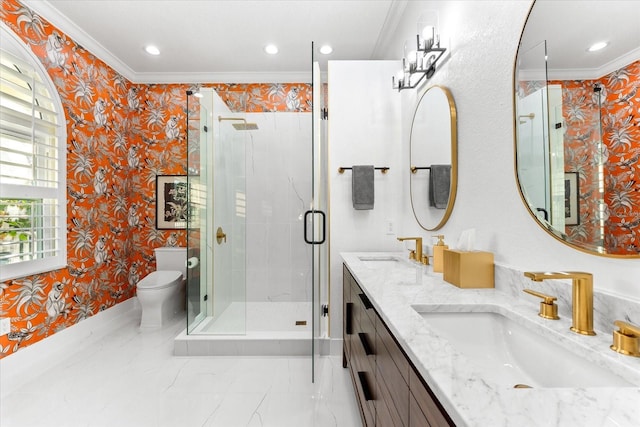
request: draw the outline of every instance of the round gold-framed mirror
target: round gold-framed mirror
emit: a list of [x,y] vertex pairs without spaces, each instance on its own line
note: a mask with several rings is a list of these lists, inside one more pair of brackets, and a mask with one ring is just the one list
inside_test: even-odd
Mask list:
[[[640,98],[636,95],[640,78],[640,11],[637,2],[609,0],[582,2],[577,9],[571,0],[536,0],[533,4],[523,30],[514,66],[514,113],[515,170],[521,196],[531,215],[544,230],[567,245],[584,252],[603,256],[640,258],[640,149]],[[595,51],[596,42],[603,42],[604,48]]]
[[442,228],[451,215],[455,201],[457,189],[457,113],[452,93],[444,86],[433,86],[426,89],[418,101],[412,123],[410,138],[410,197],[414,215],[419,225],[427,231],[434,231]]

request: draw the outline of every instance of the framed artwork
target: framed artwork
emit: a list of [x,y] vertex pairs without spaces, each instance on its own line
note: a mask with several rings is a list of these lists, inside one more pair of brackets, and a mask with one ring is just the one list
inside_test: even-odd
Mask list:
[[158,175],[156,178],[156,229],[186,229],[188,214],[188,187],[186,175]]
[[572,225],[577,225],[580,223],[579,200],[579,185],[578,172],[566,172],[565,175],[564,185],[565,217],[565,225],[571,226]]

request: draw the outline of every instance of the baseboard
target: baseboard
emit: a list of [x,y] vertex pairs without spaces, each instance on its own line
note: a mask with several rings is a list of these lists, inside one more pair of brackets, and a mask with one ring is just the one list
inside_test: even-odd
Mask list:
[[137,298],[133,297],[106,310],[100,312],[72,326],[58,332],[40,341],[21,349],[10,355],[0,359],[0,396],[3,397],[14,391],[22,385],[33,380],[52,367],[64,362],[67,358],[99,340],[108,333],[115,330],[134,317],[140,315]]

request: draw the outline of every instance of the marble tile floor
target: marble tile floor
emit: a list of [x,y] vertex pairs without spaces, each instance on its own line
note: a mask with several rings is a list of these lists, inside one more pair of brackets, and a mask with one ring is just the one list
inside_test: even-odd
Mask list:
[[173,357],[173,339],[184,327],[184,319],[177,319],[158,332],[141,332],[137,327],[138,319],[133,319],[122,327],[104,337],[99,344],[89,346],[79,351],[61,365],[51,367],[37,379],[23,385],[0,401],[0,427],[234,427],[238,426],[257,427],[357,427],[361,422],[348,370],[342,369],[341,358],[333,356],[320,357],[321,370],[315,384],[311,383],[311,358],[304,357]]

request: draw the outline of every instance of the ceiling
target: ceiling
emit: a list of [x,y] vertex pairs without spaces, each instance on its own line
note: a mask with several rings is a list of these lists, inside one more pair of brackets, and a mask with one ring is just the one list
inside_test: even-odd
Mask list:
[[[520,56],[520,68],[534,70],[544,65],[544,46],[540,45],[545,40],[548,58],[549,79],[595,79],[623,67],[640,58],[640,0],[593,0],[578,2],[574,0],[537,0],[527,21],[521,44]],[[599,40],[610,43],[605,49],[595,52],[587,52],[588,47]]]
[[[218,81],[293,81],[296,77],[310,80],[312,41],[317,49],[327,42],[335,50],[329,55],[314,54],[325,71],[327,60],[362,60],[379,59],[384,38],[393,32],[407,1],[396,0],[164,0],[160,1],[146,0],[25,0],[24,3],[131,81],[151,83]],[[153,57],[142,49],[149,43],[158,46],[162,54]],[[273,42],[280,48],[277,55],[266,55],[263,47]]]

